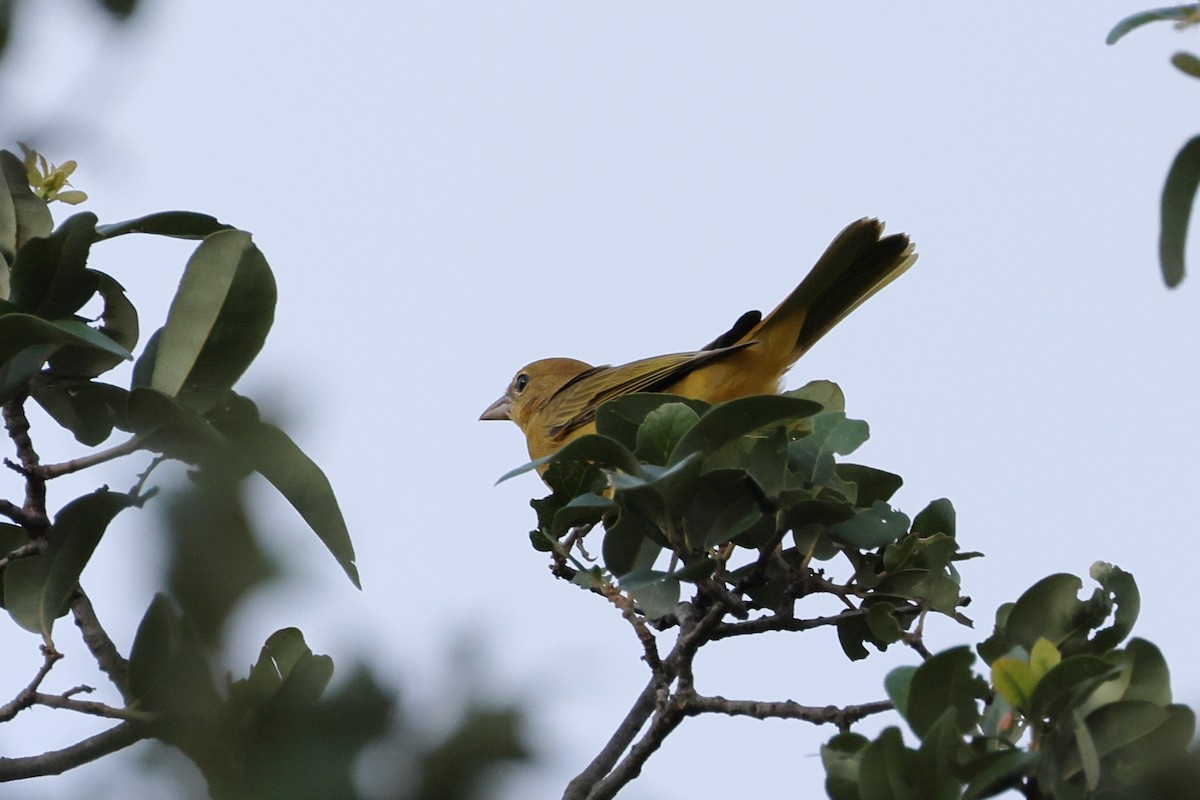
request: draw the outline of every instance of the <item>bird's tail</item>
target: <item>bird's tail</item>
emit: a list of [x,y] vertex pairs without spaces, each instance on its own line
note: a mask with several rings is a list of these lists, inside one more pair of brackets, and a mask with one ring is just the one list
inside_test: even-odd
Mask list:
[[895,234],[883,238],[883,223],[877,219],[865,218],[851,224],[838,235],[796,289],[756,326],[743,336],[743,341],[757,339],[773,359],[779,358],[785,370],[833,327],[867,299],[907,270],[918,258],[913,246],[906,234]]

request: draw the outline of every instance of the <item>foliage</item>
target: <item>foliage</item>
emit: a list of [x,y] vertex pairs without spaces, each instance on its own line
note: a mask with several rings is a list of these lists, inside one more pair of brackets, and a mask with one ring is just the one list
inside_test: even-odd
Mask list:
[[[334,661],[311,650],[300,630],[287,627],[268,636],[257,661],[243,678],[224,676],[213,666],[228,617],[246,593],[281,572],[258,546],[240,490],[244,478],[257,472],[291,504],[356,587],[359,583],[354,550],[332,487],[321,469],[279,428],[262,420],[255,404],[233,388],[258,355],[273,322],[276,294],[273,272],[249,234],[198,212],[170,211],[107,225],[86,211],[53,225],[49,202],[81,203],[87,195],[67,188],[74,161],[56,165],[26,148],[25,158],[0,150],[0,404],[16,461],[6,461],[25,483],[23,501],[0,500],[0,513],[12,523],[0,525],[0,603],[16,625],[39,636],[44,665],[26,688],[0,708],[0,722],[8,722],[30,706],[43,705],[113,719],[116,727],[59,751],[0,760],[0,782],[62,772],[143,739],[154,738],[181,751],[200,769],[214,799],[355,797],[353,774],[366,745],[384,746],[390,734],[408,766],[398,797],[468,798],[483,770],[498,761],[524,757],[518,734],[519,716],[510,709],[473,704],[444,741],[434,741],[398,716],[392,694],[361,667],[330,691]],[[99,543],[117,516],[146,504],[158,490],[146,487],[154,469],[169,459],[189,466],[192,488],[171,494],[165,510],[172,559],[165,586],[145,612],[125,660],[79,584]],[[92,248],[132,233],[196,241],[161,327],[144,339],[139,310],[115,277],[88,266]],[[78,698],[89,686],[51,695],[39,690],[61,657],[56,621],[71,613],[85,644],[122,699],[120,707]],[[46,507],[47,482],[140,452],[150,462],[123,492],[102,485],[52,511]],[[27,412],[30,400],[91,452],[68,462],[43,464],[31,436]],[[455,769],[447,780],[447,754],[467,752],[475,759],[473,770]],[[132,361],[127,383],[111,377]],[[422,786],[442,787],[437,795],[422,795]],[[98,449],[120,432],[120,443]]]
[[[580,437],[555,454],[512,471],[505,478],[547,465],[544,476],[553,493],[532,503],[539,521],[530,538],[535,548],[551,554],[555,575],[600,595],[620,609],[640,640],[651,676],[642,696],[654,701],[636,703],[601,755],[568,786],[566,798],[608,797],[637,773],[643,761],[684,717],[707,713],[789,718],[842,726],[892,707],[886,700],[845,707],[804,705],[791,701],[734,700],[697,694],[691,682],[692,660],[698,649],[727,638],[777,631],[796,632],[834,626],[846,657],[857,660],[899,641],[925,653],[921,630],[930,611],[966,625],[956,563],[979,555],[961,551],[956,541],[954,508],[947,499],[935,500],[913,518],[888,504],[902,480],[888,471],[838,460],[854,451],[869,437],[867,423],[846,416],[842,393],[835,384],[820,380],[785,395],[748,397],[712,405],[671,395],[637,394],[610,401],[598,409],[596,433]],[[832,615],[802,617],[798,610],[820,597],[834,600],[843,610]],[[582,547],[595,525],[604,526],[597,564]],[[670,630],[677,634],[669,653],[660,653],[660,643]]]
[[[714,581],[747,595],[751,607],[778,611],[821,584],[812,564],[843,558],[851,570],[851,578],[836,590],[846,597],[863,596],[862,614],[850,616],[837,625],[843,649],[853,660],[867,656],[866,642],[881,649],[898,640],[918,616],[932,610],[970,624],[960,612],[956,562],[978,554],[960,552],[954,539],[954,510],[947,500],[936,501],[912,520],[886,502],[901,485],[899,476],[867,466],[835,462],[835,455],[849,455],[868,438],[867,423],[846,417],[841,391],[833,384],[821,380],[784,395],[748,397],[713,406],[671,395],[635,394],[606,403],[597,414],[597,433],[577,439],[551,457],[545,477],[554,494],[534,503],[540,525],[531,535],[534,545],[571,561],[579,572],[576,581],[586,586],[615,581],[651,619],[672,613],[685,585],[698,586]],[[605,529],[601,550],[603,568],[585,565],[561,544],[570,528],[603,521]],[[664,553],[670,557],[668,569],[657,568]]]
[[[1172,702],[1167,669],[1159,650],[1142,639],[1129,639],[1141,602],[1133,576],[1107,563],[1092,568],[1098,587],[1086,601],[1077,598],[1083,582],[1071,575],[1051,575],[999,610],[994,633],[978,646],[991,680],[975,673],[976,656],[966,646],[930,654],[921,639],[926,616],[932,611],[967,625],[956,563],[980,554],[959,550],[953,505],[942,498],[911,518],[888,504],[902,479],[887,471],[841,461],[867,439],[867,423],[847,417],[838,387],[822,380],[782,396],[744,398],[713,406],[668,395],[633,394],[600,407],[596,433],[573,440],[556,454],[510,472],[507,478],[542,465],[553,494],[532,503],[539,520],[530,540],[553,558],[555,574],[610,600],[634,626],[653,674],[647,687],[657,706],[632,710],[597,759],[568,788],[565,798],[608,797],[627,780],[682,718],[708,712],[835,723],[841,730],[823,749],[828,794],[836,800],[988,797],[1013,787],[1037,798],[1134,797],[1166,767],[1177,768],[1196,725],[1192,711]],[[701,647],[724,638],[782,630],[796,632],[836,625],[844,655],[857,660],[898,641],[915,649],[924,663],[894,670],[885,681],[888,701],[841,707],[699,696],[691,684],[691,656]],[[910,749],[894,725],[872,740],[849,730],[853,721],[894,708],[920,742]],[[832,616],[800,618],[798,601],[819,594],[834,594],[846,609]],[[592,563],[582,544],[595,525],[603,525],[598,563]],[[669,656],[658,652],[662,631],[679,629]],[[603,756],[629,749],[623,762]]]
[[823,749],[829,795],[836,800],[903,798],[983,798],[1017,787],[1029,798],[1142,797],[1146,781],[1158,780],[1161,771],[1181,763],[1196,726],[1192,710],[1172,702],[1167,667],[1157,647],[1136,637],[1120,648],[1138,614],[1139,593],[1131,575],[1109,564],[1097,563],[1091,571],[1099,586],[1087,601],[1077,598],[1082,582],[1073,575],[1055,574],[1038,582],[1015,601],[999,608],[994,632],[977,650],[991,669],[990,683],[974,671],[975,655],[962,646],[934,655],[919,666],[896,669],[886,679],[888,694],[920,744],[907,748],[897,727],[888,727],[873,741],[852,732],[835,736]]
[[[1163,279],[1170,288],[1178,285],[1185,276],[1185,249],[1187,234],[1196,193],[1200,185],[1200,135],[1189,140],[1178,152],[1168,172],[1162,193],[1159,256]],[[1200,23],[1200,3],[1189,3],[1139,12],[1120,21],[1109,34],[1105,42],[1110,45],[1114,44],[1134,29],[1156,21],[1174,21],[1179,29]],[[1171,57],[1171,63],[1184,74],[1194,78],[1200,78],[1200,59],[1188,52],[1178,52]]]

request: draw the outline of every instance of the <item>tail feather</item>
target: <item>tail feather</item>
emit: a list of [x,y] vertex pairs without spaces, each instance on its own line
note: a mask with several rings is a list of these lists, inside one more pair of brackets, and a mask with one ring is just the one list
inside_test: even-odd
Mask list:
[[838,235],[797,288],[757,326],[746,334],[746,340],[758,339],[772,351],[777,349],[788,365],[792,364],[833,327],[862,303],[908,269],[917,258],[912,244],[906,235],[898,234],[882,237],[883,225],[878,219],[864,218],[853,223]]

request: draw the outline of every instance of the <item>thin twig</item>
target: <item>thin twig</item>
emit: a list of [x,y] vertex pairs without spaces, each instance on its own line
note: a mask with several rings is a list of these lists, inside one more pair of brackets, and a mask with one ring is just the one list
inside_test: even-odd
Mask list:
[[0,559],[0,569],[2,569],[12,562],[24,558],[40,554],[46,549],[47,543],[45,537],[40,537],[16,548],[6,556]]
[[620,610],[624,619],[630,624],[643,647],[644,652],[643,659],[652,671],[656,671],[662,666],[657,647],[657,641],[646,625],[644,618],[637,613],[635,606],[631,599],[612,584],[607,584],[599,590],[610,602]]
[[0,758],[0,782],[4,782],[50,775],[57,775],[117,751],[149,736],[145,726],[130,722],[124,722],[109,730],[81,741],[69,747],[35,756],[15,758]]
[[32,705],[39,705],[57,709],[63,709],[106,718],[148,723],[153,721],[156,717],[153,713],[128,709],[116,708],[99,702],[75,700],[70,697],[34,692]]
[[135,435],[124,442],[108,449],[60,463],[47,465],[36,468],[35,473],[45,480],[48,480],[98,465],[135,452],[140,449],[149,435],[144,433]]
[[20,691],[14,699],[0,708],[0,722],[5,722],[11,720],[21,711],[29,707],[35,703],[38,689],[56,662],[64,656],[49,646],[42,645],[43,663],[35,676],[25,688]]

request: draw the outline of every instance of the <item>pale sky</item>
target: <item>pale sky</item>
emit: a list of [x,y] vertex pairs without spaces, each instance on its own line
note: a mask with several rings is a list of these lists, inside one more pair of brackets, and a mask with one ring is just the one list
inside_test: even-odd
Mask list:
[[[1108,48],[1103,37],[1116,21],[1153,3],[617,2],[346,2],[313,10],[228,0],[149,0],[135,30],[106,35],[62,19],[84,3],[40,0],[0,78],[7,130],[54,129],[44,145],[51,160],[79,159],[76,181],[104,222],[174,207],[202,211],[253,232],[280,282],[276,328],[240,389],[286,410],[289,430],[333,481],[356,544],[364,591],[358,593],[294,513],[263,490],[272,544],[306,576],[301,585],[258,595],[238,622],[231,670],[242,675],[271,631],[292,624],[340,665],[368,656],[417,708],[435,711],[448,657],[463,636],[478,639],[487,658],[483,691],[529,701],[530,740],[542,757],[535,771],[514,773],[495,790],[496,798],[556,797],[606,740],[647,677],[637,642],[617,613],[597,598],[553,579],[527,539],[541,485],[531,474],[493,488],[496,478],[526,459],[516,426],[476,421],[522,363],[557,354],[605,364],[701,346],[749,308],[773,308],[847,222],[870,214],[913,236],[921,256],[917,266],[847,319],[792,370],[789,386],[827,377],[844,387],[851,415],[869,420],[873,438],[854,459],[901,474],[907,483],[892,502],[912,515],[935,497],[954,500],[962,546],[988,555],[961,568],[976,630],[932,618],[926,634],[934,649],[984,639],[996,607],[1053,571],[1085,575],[1095,559],[1133,571],[1144,599],[1136,633],[1164,649],[1179,700],[1200,701],[1195,632],[1181,622],[1200,548],[1190,507],[1195,497],[1200,286],[1165,290],[1156,265],[1158,198],[1170,158],[1199,128],[1200,84],[1169,66],[1171,52],[1200,46],[1195,34],[1159,22]],[[818,748],[834,731],[795,723],[706,717],[685,722],[621,798],[665,800],[788,792],[822,796]],[[829,631],[714,644],[697,659],[698,690],[728,697],[844,704],[882,699],[885,672],[919,657],[900,647],[851,665]],[[152,594],[153,515],[131,513],[111,530],[82,580],[124,651]],[[95,262],[130,288],[147,332],[157,326],[190,246],[141,240],[96,248]],[[0,790],[0,797],[66,796],[80,786],[125,796],[138,747],[69,776]],[[0,753],[24,755],[72,743],[61,713],[43,711],[0,727]],[[0,629],[0,697],[15,694],[40,664],[36,636]],[[56,692],[98,678],[66,625],[68,659],[54,671]],[[124,488],[145,460],[129,458],[104,474]],[[45,461],[77,454],[47,438]]]

